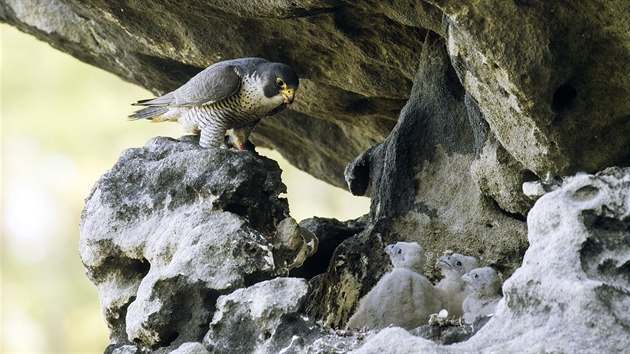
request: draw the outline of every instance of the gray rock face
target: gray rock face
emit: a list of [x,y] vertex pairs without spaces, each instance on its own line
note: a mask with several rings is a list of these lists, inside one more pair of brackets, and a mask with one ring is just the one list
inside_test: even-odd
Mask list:
[[303,80],[294,109],[264,121],[254,135],[256,142],[276,148],[298,167],[337,186],[343,186],[342,167],[351,159],[388,135],[409,96],[426,33],[430,31],[445,39],[449,59],[467,93],[477,104],[505,159],[487,160],[500,173],[493,185],[502,188],[489,195],[509,195],[521,186],[514,182],[525,171],[542,177],[548,170],[563,175],[583,170],[593,172],[628,160],[630,141],[630,100],[630,45],[626,0],[617,0],[598,5],[586,0],[567,4],[536,0],[505,3],[486,1],[471,3],[452,0],[434,1],[341,1],[319,0],[297,1],[232,1],[216,3],[189,0],[186,5],[122,1],[34,0],[1,0],[0,19],[40,38],[77,57],[158,93],[173,90],[209,64],[234,57],[259,56],[293,65]]
[[561,189],[544,195],[536,204],[528,216],[530,246],[525,255],[522,266],[503,285],[504,299],[499,302],[495,314],[486,325],[467,341],[449,346],[439,346],[432,342],[415,337],[401,329],[386,329],[371,338],[353,353],[372,353],[397,344],[399,353],[521,352],[526,353],[554,352],[626,352],[630,347],[630,311],[630,169],[611,168],[595,175],[581,174],[566,180]]
[[291,267],[297,267],[316,247],[312,234],[301,234],[299,227],[286,232],[295,221],[289,218],[287,201],[277,196],[286,190],[280,179],[280,171],[276,163],[249,152],[240,154],[220,149],[201,149],[194,140],[180,141],[164,138],[155,138],[144,147],[125,151],[117,163],[99,181],[88,198],[81,219],[81,257],[91,280],[98,286],[103,310],[111,332],[111,345],[115,347],[132,342],[147,348],[164,347],[189,341],[198,341],[205,334],[218,296],[271,277],[276,274],[286,274]]
[[230,294],[219,297],[215,314],[203,342],[204,346],[212,353],[314,353],[346,352],[359,345],[363,337],[350,332],[325,330],[306,317],[301,310],[307,297],[309,285],[306,280],[298,278],[274,278],[276,279],[261,282],[247,288],[237,290]]
[[603,30],[602,23],[618,23],[627,13],[627,3],[621,0],[608,2],[600,6],[588,1],[568,5],[543,1],[525,1],[502,3],[487,1],[472,5],[456,1],[433,2],[446,14],[448,53],[467,92],[478,102],[481,111],[497,139],[513,158],[541,177],[547,171],[569,174],[579,171],[595,171],[619,163],[627,164],[630,103],[622,98],[630,92],[630,78],[599,81],[595,78],[602,74],[620,78],[630,71],[629,33],[627,21],[617,29]]
[[[265,353],[280,352],[289,342],[292,346],[291,352],[303,347],[305,339],[301,335],[305,334],[311,337],[319,332],[318,327],[313,325],[305,318],[300,317],[298,312],[308,291],[308,284],[305,280],[297,278],[277,278],[272,280],[259,283],[248,288],[237,290],[230,294],[220,297],[217,302],[217,310],[210,325],[210,329],[204,339],[204,345],[215,353]],[[294,330],[301,327],[305,328],[301,331]],[[293,331],[286,329],[291,326]],[[236,337],[233,333],[240,333]]]
[[[0,0],[0,20],[34,35],[60,49],[159,94],[174,89],[211,63],[235,57],[258,56],[293,65],[302,80],[293,108],[260,123],[253,135],[253,143],[278,149],[292,164],[330,183],[373,198],[370,213],[354,224],[346,223],[340,232],[324,227],[330,222],[314,220],[305,228],[288,219],[288,206],[276,196],[282,189],[277,168],[252,155],[201,151],[186,142],[176,144],[162,138],[124,154],[119,165],[103,177],[90,196],[82,220],[82,258],[92,280],[99,285],[103,307],[112,335],[112,348],[167,348],[174,350],[205,335],[217,297],[287,272],[310,278],[304,308],[312,320],[339,328],[345,324],[360,297],[367,293],[385,271],[388,263],[383,246],[398,241],[418,241],[428,252],[428,265],[446,249],[474,256],[509,277],[520,264],[527,245],[525,217],[533,203],[521,191],[522,185],[552,175],[564,176],[581,171],[592,173],[613,165],[627,166],[630,159],[630,31],[627,0],[556,2],[534,0],[510,2],[437,0],[417,1],[232,1],[216,3],[197,1],[175,4],[153,2],[53,0]],[[597,241],[586,241],[579,258],[571,253],[573,265],[584,268],[576,277],[590,279],[583,291],[602,300],[594,307],[616,313],[627,306],[622,285],[628,267],[609,260],[609,249],[626,245],[613,236]],[[530,289],[519,280],[508,306],[518,317],[532,306],[557,301],[546,287]],[[587,213],[580,216],[585,229],[603,228],[613,235],[627,231],[627,220]],[[306,257],[316,246],[306,228],[325,241],[326,251],[318,254],[324,266],[314,267]],[[552,326],[555,308],[541,307],[541,323]],[[533,321],[509,324],[524,337]],[[468,342],[485,349],[483,331]],[[560,235],[578,224],[566,223],[554,228]],[[598,317],[628,327],[624,317]],[[384,334],[402,338],[406,334],[387,328]],[[591,200],[588,188],[574,196]],[[541,264],[531,251],[525,261]],[[599,281],[608,286],[588,288]],[[520,298],[535,300],[520,305]]]
[[[403,109],[398,123],[386,140],[370,149],[351,162],[345,171],[350,191],[362,195],[369,187],[371,191],[371,209],[366,229],[356,237],[345,241],[335,254],[327,274],[316,280],[319,284],[314,284],[317,300],[309,312],[327,325],[342,326],[349,318],[358,300],[371,289],[382,275],[388,262],[383,250],[385,245],[402,240],[418,242],[427,252],[429,265],[435,264],[436,258],[448,249],[476,256],[483,264],[496,264],[507,275],[520,264],[521,255],[527,247],[525,225],[515,217],[504,212],[480,191],[469,171],[476,152],[482,149],[482,137],[489,134],[484,128],[470,122],[479,122],[478,108],[466,95],[449,63],[443,41],[434,35],[425,41],[419,68],[408,104]],[[424,273],[432,273],[428,266]]]
[[[504,285],[505,302],[500,302],[496,310],[496,319],[491,320],[470,342],[474,346],[488,346],[499,351],[513,351],[519,348],[530,348],[531,352],[549,351],[554,352],[578,352],[586,350],[596,352],[622,352],[630,348],[630,311],[630,206],[630,169],[611,168],[595,175],[578,175],[566,181],[561,189],[543,196],[528,215],[528,237],[530,245],[523,260],[523,264]],[[490,341],[492,331],[507,325],[509,329],[496,339],[502,339],[499,345]]]
[[210,329],[204,339],[204,345],[214,353],[279,353],[283,351],[293,353],[305,351],[305,347],[321,335],[321,329],[299,312],[308,291],[308,284],[305,280],[297,278],[277,278],[269,281],[262,282],[248,288],[238,290],[228,295],[220,297],[217,302],[217,310],[210,325]]

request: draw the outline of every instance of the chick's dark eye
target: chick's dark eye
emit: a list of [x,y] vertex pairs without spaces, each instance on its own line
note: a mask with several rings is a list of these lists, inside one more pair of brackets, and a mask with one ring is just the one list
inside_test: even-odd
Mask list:
[[461,266],[462,264],[462,263],[458,261],[456,264],[457,266]]
[[282,79],[278,78],[277,80],[276,78],[276,84],[280,87],[282,87],[286,84],[285,83]]
[[399,254],[403,253],[402,252],[402,250],[400,249],[396,252]]
[[476,274],[474,276],[475,279],[479,278],[479,276],[480,275]]

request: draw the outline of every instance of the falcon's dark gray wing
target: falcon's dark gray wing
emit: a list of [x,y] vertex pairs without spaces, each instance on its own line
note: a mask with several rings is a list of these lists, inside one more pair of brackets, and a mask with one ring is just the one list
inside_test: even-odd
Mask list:
[[157,98],[141,100],[134,104],[144,106],[192,106],[215,102],[230,96],[237,92],[241,84],[242,75],[253,72],[257,65],[268,61],[264,59],[252,57],[250,58],[241,58],[229,60],[213,64],[196,75],[181,87],[175,90]]
[[239,90],[241,83],[241,77],[236,73],[234,65],[225,65],[227,62],[221,62],[207,68],[199,73],[179,88],[160,97],[138,101],[133,105],[154,106],[195,106],[215,102],[230,96]]
[[229,64],[229,62],[222,62],[211,66],[202,71],[191,79],[185,84],[173,92],[173,105],[182,106],[195,106],[215,102],[230,96],[239,90],[241,83],[241,78],[237,73],[234,66]]
[[172,104],[174,100],[173,93],[174,92],[171,92],[159,97],[151,99],[146,99],[140,100],[135,103],[131,104],[133,105],[138,106],[168,106]]

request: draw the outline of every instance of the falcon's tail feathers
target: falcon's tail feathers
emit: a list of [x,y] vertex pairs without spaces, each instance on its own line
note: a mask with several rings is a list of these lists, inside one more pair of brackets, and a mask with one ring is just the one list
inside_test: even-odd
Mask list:
[[174,99],[173,91],[162,96],[156,98],[146,99],[140,100],[135,103],[131,104],[133,105],[138,106],[166,106],[170,105],[174,102],[175,98]]
[[157,117],[167,112],[169,108],[164,106],[150,106],[139,110],[128,116],[128,120],[148,119],[152,119]]
[[158,117],[165,113],[169,110],[169,107],[174,100],[174,96],[172,92],[156,98],[140,100],[132,105],[137,106],[148,106],[135,112],[129,116],[129,120],[148,119],[153,119]]

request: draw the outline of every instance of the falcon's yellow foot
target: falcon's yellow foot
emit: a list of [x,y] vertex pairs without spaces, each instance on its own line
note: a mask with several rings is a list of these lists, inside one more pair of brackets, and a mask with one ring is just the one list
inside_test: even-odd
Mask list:
[[248,151],[246,150],[254,151],[255,148],[251,142],[247,141],[243,141],[237,137],[232,135],[226,135],[222,148],[228,149],[232,151]]
[[234,146],[240,151],[246,150],[246,142],[248,141],[244,141],[238,137],[238,134],[235,134],[231,136],[231,139]]

